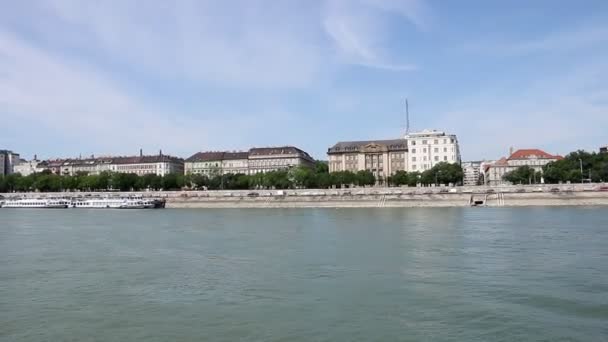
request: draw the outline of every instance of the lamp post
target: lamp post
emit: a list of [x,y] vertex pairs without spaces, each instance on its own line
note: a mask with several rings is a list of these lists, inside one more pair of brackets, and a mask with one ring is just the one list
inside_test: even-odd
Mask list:
[[585,182],[584,181],[583,171],[582,160],[583,159],[579,158],[580,167],[581,177],[581,183]]

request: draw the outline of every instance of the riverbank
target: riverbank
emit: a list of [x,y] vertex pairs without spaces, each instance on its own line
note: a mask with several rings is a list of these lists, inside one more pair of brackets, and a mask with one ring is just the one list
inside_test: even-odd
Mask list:
[[15,194],[1,194],[5,197],[23,196],[28,197],[83,197],[140,195],[144,197],[162,198],[166,201],[166,208],[353,208],[376,207],[465,207],[475,203],[482,206],[608,206],[608,191],[598,191],[604,188],[605,184],[569,185],[479,187],[382,188],[325,189],[271,190],[187,191],[111,192],[37,193]]

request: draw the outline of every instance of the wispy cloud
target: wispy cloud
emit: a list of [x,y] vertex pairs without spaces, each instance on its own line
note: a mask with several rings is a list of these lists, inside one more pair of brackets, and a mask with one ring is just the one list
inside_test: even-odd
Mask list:
[[[289,118],[283,113],[266,113],[254,116],[240,117],[238,121],[230,119],[231,115],[220,115],[203,111],[197,118],[160,110],[154,104],[139,98],[122,85],[105,76],[103,72],[90,65],[78,61],[57,56],[35,47],[12,35],[0,31],[0,115],[5,123],[35,122],[36,127],[15,126],[22,130],[22,139],[35,139],[41,143],[52,144],[56,137],[65,138],[73,142],[71,152],[76,153],[86,145],[87,151],[127,153],[142,146],[149,151],[163,148],[169,152],[184,154],[196,149],[213,147],[235,148],[244,147],[252,136],[250,132],[264,128],[276,129],[275,123],[280,124],[276,117]],[[234,134],[227,134],[228,130]]]
[[464,50],[470,52],[495,54],[499,54],[505,56],[513,56],[552,52],[560,52],[584,48],[591,47],[608,42],[608,25],[600,24],[594,25],[586,25],[581,27],[565,29],[530,38],[517,40],[509,40],[502,38],[497,38],[491,41],[476,41],[470,42],[464,45]]
[[509,147],[522,148],[542,148],[554,153],[564,154],[577,149],[596,150],[606,137],[605,129],[608,125],[608,86],[598,86],[597,79],[608,77],[608,63],[596,63],[532,82],[513,93],[503,93],[499,95],[491,92],[476,94],[460,101],[458,107],[445,112],[436,118],[435,124],[449,127],[459,134],[465,159],[499,158],[507,153]]
[[347,1],[336,0],[328,2],[324,12],[323,28],[336,46],[339,60],[349,64],[394,71],[404,71],[417,69],[415,65],[402,61],[390,56],[386,40],[389,30],[384,12],[390,12],[406,19],[417,25],[423,26],[424,21],[419,14],[421,6],[421,2],[415,1],[398,2],[387,0],[361,0]]

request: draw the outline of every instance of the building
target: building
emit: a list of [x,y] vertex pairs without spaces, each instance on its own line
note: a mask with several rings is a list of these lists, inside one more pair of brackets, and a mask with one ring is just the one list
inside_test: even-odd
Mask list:
[[602,147],[600,147],[599,150],[600,153],[608,153],[608,145]]
[[13,152],[9,150],[0,150],[0,175],[7,175],[13,173],[13,169],[15,165],[19,164],[20,160],[19,154]]
[[70,175],[72,176],[81,173],[85,173],[91,175],[98,175],[102,172],[112,170],[111,165],[114,160],[110,157],[98,158],[90,157],[92,158],[84,159],[68,159],[63,162],[60,168],[60,175]]
[[196,174],[203,174],[210,177],[223,174],[253,174],[280,170],[300,166],[312,167],[314,163],[314,159],[306,152],[296,147],[290,146],[285,146],[281,147],[275,147],[253,148],[246,152],[224,152],[220,151],[210,152],[199,152],[186,159],[184,168],[185,173]]
[[528,166],[538,172],[542,172],[542,167],[549,163],[562,159],[563,157],[556,155],[552,155],[539,149],[521,149],[514,152],[512,148],[510,151],[510,156],[506,158],[504,157],[500,159],[492,164],[486,166],[484,170],[485,182],[488,185],[498,185],[507,183],[503,179],[504,175],[523,166]]
[[434,130],[423,130],[423,131],[406,134],[403,139],[361,141],[339,142],[328,149],[329,172],[348,171],[355,172],[363,170],[371,171],[378,178],[385,179],[397,171],[402,170],[408,172],[422,172],[441,162],[454,163],[460,163],[461,159],[457,136]]
[[153,174],[160,176],[164,176],[171,173],[184,173],[184,160],[180,158],[161,154],[145,156],[140,153],[140,156],[118,157],[111,158],[108,171],[122,173],[133,173],[138,175]]
[[187,174],[202,174],[211,177],[222,174],[249,174],[249,152],[199,152],[186,159],[184,165],[184,172]]
[[458,141],[456,135],[447,134],[444,132],[433,130],[424,130],[420,132],[410,133],[405,136],[409,149],[409,167],[408,171],[424,171],[430,169],[436,164],[442,162],[461,164],[461,158]]
[[314,159],[306,152],[294,146],[283,146],[281,147],[274,147],[252,148],[250,149],[248,154],[249,174],[262,173],[301,166],[310,167],[314,166]]
[[463,185],[468,186],[472,186],[482,184],[484,184],[480,182],[480,175],[482,179],[483,177],[481,171],[481,167],[482,161],[472,161],[468,162],[463,162],[461,166],[464,174]]
[[34,173],[40,172],[45,169],[40,167],[39,167],[41,163],[37,158],[35,155],[33,159],[29,161],[22,159],[21,159],[19,164],[15,165],[13,168],[13,172],[21,174],[23,176],[27,176]]
[[81,173],[92,175],[98,175],[103,172],[133,173],[138,175],[153,174],[161,176],[171,173],[184,173],[184,164],[183,159],[162,154],[162,152],[157,155],[144,156],[140,150],[140,156],[108,157],[92,157],[84,159],[60,159],[38,162],[34,172],[40,172],[44,170],[48,170],[55,174],[72,176]]
[[399,170],[408,170],[408,148],[406,139],[395,139],[391,140],[357,141],[343,142],[339,142],[327,150],[329,172],[350,171],[354,173],[363,170],[370,171],[378,179],[380,178],[385,179]]

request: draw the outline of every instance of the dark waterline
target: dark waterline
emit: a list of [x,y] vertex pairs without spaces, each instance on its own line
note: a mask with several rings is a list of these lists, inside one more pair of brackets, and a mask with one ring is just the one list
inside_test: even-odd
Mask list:
[[197,210],[122,211],[118,210],[22,210],[0,209],[0,341],[486,341],[608,341],[608,209],[604,207],[584,208],[530,208],[496,208]]

